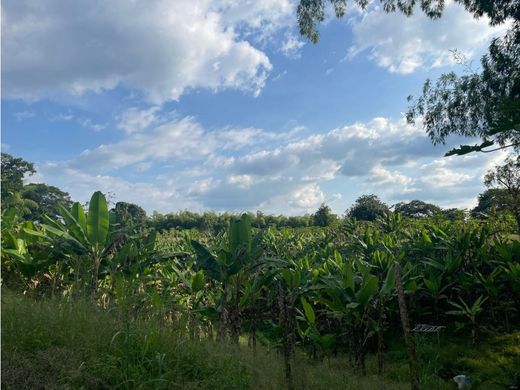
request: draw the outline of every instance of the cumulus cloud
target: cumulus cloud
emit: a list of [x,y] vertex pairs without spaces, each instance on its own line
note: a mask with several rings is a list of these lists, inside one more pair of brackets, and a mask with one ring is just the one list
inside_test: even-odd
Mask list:
[[249,5],[230,1],[218,4],[209,0],[181,0],[172,2],[167,0],[134,1],[116,0],[108,2],[84,0],[73,1],[53,0],[43,3],[33,0],[23,2],[10,0],[2,2],[2,55],[3,97],[37,99],[64,94],[81,94],[88,91],[99,92],[112,89],[119,85],[140,91],[150,101],[158,104],[169,100],[177,100],[187,89],[202,88],[213,90],[232,88],[259,94],[272,67],[267,55],[246,40],[244,31],[274,31],[285,26],[293,6],[287,1],[253,2]]
[[413,17],[406,17],[399,13],[386,14],[380,7],[374,7],[363,13],[361,17],[350,18],[353,34],[353,46],[348,50],[347,58],[351,58],[362,53],[367,53],[368,57],[381,67],[393,73],[406,74],[411,73],[419,69],[427,69],[455,64],[455,59],[451,50],[455,49],[469,59],[479,50],[483,50],[493,37],[502,34],[508,26],[489,27],[487,18],[483,17],[477,20],[461,6],[452,2],[447,2],[442,18],[433,21],[417,9]]
[[[476,195],[483,190],[482,180],[486,171],[505,157],[503,153],[445,158],[439,158],[450,146],[434,147],[420,127],[407,124],[405,119],[376,118],[364,123],[355,123],[333,129],[325,133],[306,136],[298,132],[276,133],[254,128],[227,128],[208,131],[192,117],[183,117],[152,125],[145,131],[138,131],[127,134],[121,141],[85,151],[75,159],[45,168],[44,175],[59,178],[49,182],[73,193],[85,194],[99,188],[109,190],[113,182],[115,193],[132,192],[131,201],[147,206],[147,210],[179,209],[181,204],[196,209],[233,210],[237,211],[261,209],[270,212],[297,214],[312,212],[323,202],[334,202],[340,213],[361,194],[376,193],[389,203],[418,199],[433,202],[443,206],[471,206],[475,201]],[[161,174],[152,177],[155,168],[160,168]],[[151,198],[143,190],[150,186]],[[130,189],[134,180],[137,191]],[[341,198],[345,205],[335,201]],[[165,198],[159,201],[161,193]]]

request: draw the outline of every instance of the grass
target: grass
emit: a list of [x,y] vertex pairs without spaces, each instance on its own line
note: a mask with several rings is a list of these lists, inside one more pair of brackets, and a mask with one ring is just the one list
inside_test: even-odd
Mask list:
[[[107,388],[138,389],[280,389],[286,388],[282,361],[276,351],[261,347],[254,351],[246,347],[234,348],[210,341],[192,342],[185,337],[183,332],[173,326],[165,327],[153,320],[124,321],[117,310],[102,310],[87,301],[66,302],[58,300],[34,300],[8,292],[2,295],[2,370],[1,383],[3,389],[103,389]],[[455,389],[451,374],[470,373],[477,388],[491,389],[514,385],[519,377],[515,367],[520,367],[520,333],[493,338],[484,348],[466,350],[456,343],[450,343],[440,348],[430,339],[418,340],[418,350],[421,361],[423,387],[429,389]],[[376,360],[373,355],[367,358],[368,376],[360,377],[351,370],[346,356],[339,356],[319,362],[312,361],[300,352],[296,354],[294,368],[296,389],[408,389],[408,368],[401,342],[390,343],[385,378],[376,376]]]

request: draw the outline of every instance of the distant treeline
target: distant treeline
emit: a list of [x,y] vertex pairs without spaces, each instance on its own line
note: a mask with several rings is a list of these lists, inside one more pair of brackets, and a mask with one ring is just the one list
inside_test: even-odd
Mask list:
[[[391,206],[384,203],[374,194],[360,196],[350,208],[342,215],[334,214],[328,205],[322,204],[314,213],[301,216],[269,215],[260,211],[248,213],[251,218],[253,227],[262,228],[270,227],[283,228],[294,228],[314,226],[330,226],[339,223],[346,218],[360,220],[373,221],[386,214],[396,212],[404,216],[413,218],[436,217],[457,220],[469,217],[484,218],[491,213],[503,211],[513,213],[520,208],[518,201],[504,188],[489,188],[478,196],[478,205],[471,210],[453,208],[443,209],[436,205],[419,200],[398,203]],[[68,193],[56,187],[41,183],[24,184],[24,180],[33,175],[36,171],[32,163],[2,152],[1,157],[1,206],[2,212],[13,208],[19,216],[26,220],[42,222],[45,215],[55,219],[60,216],[58,204],[69,209],[73,202]],[[117,202],[110,210],[112,221],[121,225],[129,224],[147,226],[163,232],[172,229],[196,229],[213,233],[225,231],[232,216],[242,213],[219,213],[208,211],[199,213],[187,210],[165,214],[154,212],[150,217],[140,205],[124,202]]]

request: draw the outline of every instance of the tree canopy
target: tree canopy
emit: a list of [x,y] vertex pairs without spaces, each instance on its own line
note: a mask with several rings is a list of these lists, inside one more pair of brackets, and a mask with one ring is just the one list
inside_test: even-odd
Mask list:
[[379,217],[383,216],[390,211],[388,206],[380,200],[378,196],[373,194],[369,195],[364,195],[358,198],[349,210],[347,210],[346,215],[347,217],[352,218],[359,220],[373,221]]
[[394,211],[408,217],[429,217],[441,213],[441,208],[433,204],[418,200],[413,200],[407,203],[403,202],[397,203],[394,207]]
[[[318,25],[325,20],[325,9],[328,3],[333,7],[336,17],[340,18],[345,15],[348,3],[347,0],[300,0],[297,10],[297,17],[300,33],[314,43],[318,42],[319,36]],[[520,20],[520,8],[517,0],[455,0],[476,18],[483,16],[489,17],[491,25],[502,24],[508,19]],[[445,6],[445,0],[379,0],[383,8],[387,12],[400,12],[408,16],[412,15],[417,6],[429,17],[433,19],[440,18]],[[353,0],[352,3],[364,9],[368,6],[369,0]]]
[[24,186],[22,190],[22,197],[31,201],[37,206],[31,209],[29,215],[25,215],[27,219],[41,221],[44,214],[55,219],[60,214],[58,210],[58,205],[62,205],[68,209],[72,206],[72,201],[69,194],[54,186],[43,184],[45,183],[32,183]]
[[[493,26],[512,20],[512,25],[504,36],[493,40],[486,55],[481,60],[481,70],[460,76],[453,72],[442,75],[436,82],[426,81],[421,94],[418,98],[408,97],[411,104],[406,117],[411,124],[420,119],[425,130],[434,144],[445,143],[448,136],[453,134],[481,138],[480,143],[473,145],[462,145],[449,151],[446,155],[461,155],[476,151],[488,152],[499,148],[514,147],[516,151],[520,150],[520,7],[517,0],[454,0],[477,18],[485,15]],[[316,44],[319,38],[318,24],[325,20],[325,7],[329,2],[333,7],[337,17],[344,17],[348,0],[301,0],[297,9],[297,16],[300,33]],[[445,0],[380,0],[384,10],[388,12],[401,12],[409,17],[419,7],[426,15],[433,19],[441,17],[445,4]],[[365,9],[369,3],[368,0],[354,0],[351,2]]]
[[520,158],[514,158],[509,156],[506,160],[504,165],[495,167],[495,168],[489,171],[485,177],[485,185],[489,187],[497,186],[506,190],[509,196],[509,202],[510,208],[516,218],[519,232],[520,232]]
[[323,203],[322,203],[318,210],[316,212],[312,217],[313,225],[316,226],[323,226],[321,227],[330,226],[334,221],[338,220],[336,215],[332,213],[331,208]]
[[17,158],[7,153],[1,153],[1,209],[14,208],[22,210],[22,212],[28,212],[28,206],[32,208],[34,204],[29,205],[25,202],[21,194],[24,185],[23,181],[25,177],[34,174],[36,171],[33,164],[21,158]]
[[480,217],[485,215],[494,211],[498,212],[500,211],[509,210],[510,206],[510,197],[506,189],[502,188],[490,188],[481,193],[478,197],[478,203],[476,207],[472,209],[471,214],[475,217]]

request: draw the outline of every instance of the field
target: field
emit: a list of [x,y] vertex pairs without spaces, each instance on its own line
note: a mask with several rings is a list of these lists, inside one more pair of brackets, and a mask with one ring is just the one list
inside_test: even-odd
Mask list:
[[[2,262],[2,387],[8,389],[37,388],[291,389],[400,388],[455,389],[454,375],[468,375],[472,388],[489,389],[515,388],[520,382],[520,245],[513,220],[505,214],[486,219],[404,218],[394,213],[372,222],[345,219],[327,228],[252,228],[248,214],[232,217],[228,229],[213,234],[198,230],[171,230],[159,233],[145,226],[113,218],[101,193],[94,193],[86,213],[78,203],[69,210],[62,208],[62,219],[47,218],[44,223],[22,222],[14,215],[4,215]],[[439,335],[412,332],[417,323],[444,326]]]

